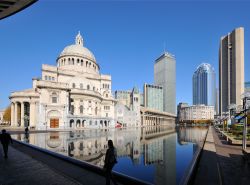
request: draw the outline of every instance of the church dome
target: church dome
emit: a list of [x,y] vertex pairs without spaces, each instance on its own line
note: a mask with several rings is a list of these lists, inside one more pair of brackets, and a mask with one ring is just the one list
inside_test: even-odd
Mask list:
[[80,33],[81,32],[79,32],[75,39],[75,44],[71,45],[65,47],[59,56],[60,57],[68,56],[72,56],[72,55],[74,56],[86,58],[91,60],[95,62],[96,62],[95,56],[93,54],[90,50],[83,46],[83,39]]

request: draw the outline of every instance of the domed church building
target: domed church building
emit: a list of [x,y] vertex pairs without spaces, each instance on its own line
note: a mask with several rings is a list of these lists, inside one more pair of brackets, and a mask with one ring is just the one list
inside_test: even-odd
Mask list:
[[30,89],[11,93],[10,97],[11,105],[11,125],[14,127],[24,127],[28,126],[35,129],[40,130],[67,129],[96,128],[106,128],[115,126],[114,119],[114,105],[115,101],[112,96],[111,89],[111,75],[100,75],[100,68],[92,52],[84,46],[84,42],[82,37],[79,32],[75,39],[75,44],[65,47],[58,57],[56,61],[57,66],[42,64],[42,74],[41,78],[33,78],[33,87]]

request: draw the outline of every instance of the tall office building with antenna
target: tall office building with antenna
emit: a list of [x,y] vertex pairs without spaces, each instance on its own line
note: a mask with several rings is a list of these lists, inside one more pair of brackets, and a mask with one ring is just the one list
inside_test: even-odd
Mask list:
[[[159,57],[155,60],[154,69],[154,81],[155,85],[162,86],[163,88],[163,109],[164,111],[169,113],[176,114],[176,63],[175,56],[165,51],[164,52],[160,57]],[[164,42],[164,46],[165,48],[165,44]]]

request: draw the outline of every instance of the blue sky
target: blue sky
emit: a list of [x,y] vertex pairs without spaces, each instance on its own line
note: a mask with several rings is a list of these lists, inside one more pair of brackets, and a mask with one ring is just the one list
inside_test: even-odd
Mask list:
[[168,2],[139,1],[119,2],[109,1],[104,2],[72,1],[40,1],[21,12],[0,21],[0,108],[6,107],[9,103],[8,97],[11,92],[32,87],[32,78],[41,76],[41,67],[42,63],[55,65],[56,59],[65,46],[72,44],[78,31],[83,35],[85,46],[93,52],[101,68],[101,73],[112,75],[112,90],[122,90],[130,89],[135,85],[142,89],[143,82],[153,83],[153,70],[154,60],[164,51],[164,41],[166,44],[166,50],[170,52],[176,56],[177,76],[177,103],[181,101],[192,103],[192,75],[198,65],[203,62],[209,62],[215,69],[218,82],[218,53],[220,37],[230,32],[237,27],[243,26],[245,30],[245,81],[250,80],[250,58],[249,54],[250,28],[250,3],[246,2],[199,2],[195,1],[181,2]]

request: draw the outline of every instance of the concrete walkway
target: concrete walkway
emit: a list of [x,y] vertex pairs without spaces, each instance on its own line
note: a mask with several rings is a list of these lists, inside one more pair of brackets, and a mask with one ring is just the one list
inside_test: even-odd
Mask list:
[[70,178],[63,175],[44,164],[28,156],[17,150],[12,147],[9,147],[9,158],[4,160],[3,155],[2,146],[0,146],[0,184],[3,185],[16,185],[14,184],[23,185],[27,185],[31,184],[38,185],[74,185],[79,185],[80,183]]
[[222,136],[221,138],[220,134],[215,131],[214,127],[209,127],[209,129],[207,137],[198,167],[194,182],[195,185],[222,185],[220,184],[227,185],[250,185],[250,167],[248,163],[243,159],[242,150],[241,146],[237,146],[228,144],[226,140],[224,140]]
[[201,156],[194,182],[195,185],[219,185],[223,184],[221,182],[220,174],[218,166],[216,151],[213,134],[213,129],[210,125],[208,132],[206,140],[204,146]]
[[220,134],[216,132],[214,128],[213,129],[213,133],[216,150],[217,158],[218,163],[219,163],[222,180],[223,184],[228,185],[236,185],[234,184],[241,185],[249,185],[250,183],[250,166],[243,158],[242,150],[242,146],[231,145],[227,143],[227,142],[224,138],[220,136]]

